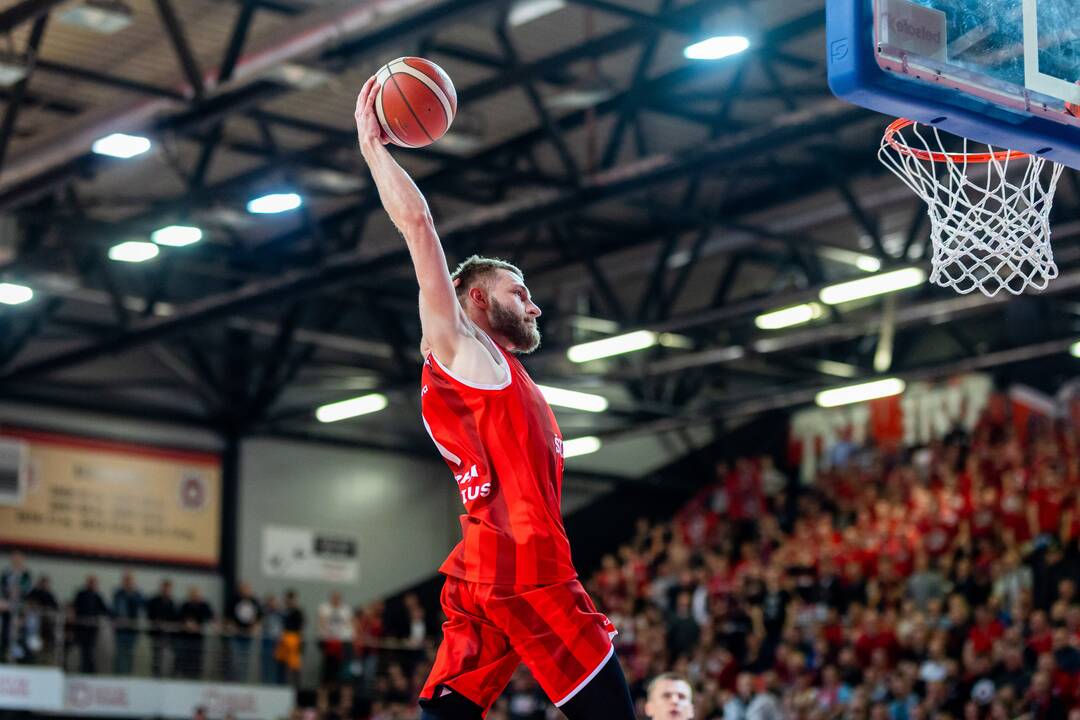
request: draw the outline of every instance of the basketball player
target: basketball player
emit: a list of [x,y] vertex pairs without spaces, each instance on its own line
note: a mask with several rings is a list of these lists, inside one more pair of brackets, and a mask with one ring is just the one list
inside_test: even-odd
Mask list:
[[499,260],[470,257],[451,275],[425,199],[410,178],[390,155],[374,109],[378,88],[373,77],[362,87],[355,114],[361,148],[386,211],[406,241],[420,287],[419,308],[422,330],[422,420],[436,447],[451,468],[465,512],[461,517],[463,538],[439,570],[446,575],[441,600],[446,617],[443,641],[420,699],[424,720],[472,720],[483,718],[523,661],[545,692],[570,720],[633,720],[634,712],[627,685],[611,642],[615,628],[596,609],[577,578],[561,517],[562,438],[551,409],[515,355],[533,352],[541,342],[536,320],[542,313],[531,298],[520,269]]
[[694,711],[692,689],[688,681],[681,674],[668,672],[657,676],[648,684],[645,711],[646,717],[652,720],[694,720]]

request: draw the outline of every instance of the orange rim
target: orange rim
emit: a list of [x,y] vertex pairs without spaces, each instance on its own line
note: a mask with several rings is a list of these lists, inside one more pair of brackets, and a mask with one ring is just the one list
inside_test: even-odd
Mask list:
[[924,161],[966,163],[973,164],[1022,159],[1029,156],[1025,153],[1018,151],[1005,150],[991,153],[954,153],[932,152],[911,147],[898,139],[897,136],[903,129],[916,125],[915,121],[904,119],[898,119],[889,125],[885,133],[885,141],[900,153],[908,155]]

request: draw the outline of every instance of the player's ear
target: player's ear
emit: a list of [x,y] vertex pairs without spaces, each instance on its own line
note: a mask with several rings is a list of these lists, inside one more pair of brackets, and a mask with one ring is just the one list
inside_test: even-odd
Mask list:
[[468,296],[472,301],[475,304],[480,308],[486,310],[488,306],[488,300],[486,292],[481,287],[475,286],[468,290]]

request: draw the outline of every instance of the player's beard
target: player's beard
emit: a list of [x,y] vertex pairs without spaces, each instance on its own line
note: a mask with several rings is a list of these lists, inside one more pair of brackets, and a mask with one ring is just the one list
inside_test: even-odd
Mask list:
[[495,332],[505,337],[512,345],[513,352],[523,354],[531,353],[538,348],[541,340],[540,333],[534,320],[517,316],[510,310],[498,302],[495,298],[490,298],[491,306],[488,317],[491,329]]

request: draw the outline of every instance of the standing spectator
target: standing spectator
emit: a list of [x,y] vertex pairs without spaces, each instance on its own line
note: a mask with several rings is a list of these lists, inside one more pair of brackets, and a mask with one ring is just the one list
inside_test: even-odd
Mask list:
[[85,586],[76,594],[74,601],[75,625],[74,632],[74,640],[79,649],[80,659],[79,665],[81,673],[92,674],[96,673],[96,650],[101,618],[109,616],[109,609],[98,591],[98,582],[96,576],[88,575]]
[[416,594],[410,593],[403,598],[408,624],[408,633],[406,641],[410,647],[418,649],[422,648],[428,635],[427,617],[425,611]]
[[340,683],[343,669],[350,661],[349,657],[353,635],[353,613],[351,608],[343,602],[340,592],[332,591],[328,601],[320,605],[318,612],[318,636],[322,657],[322,688],[336,687]]
[[144,606],[143,596],[136,586],[132,572],[125,572],[122,577],[121,584],[114,592],[112,612],[115,631],[115,643],[114,674],[125,675],[132,673],[134,651],[138,630],[138,622]]
[[260,664],[260,671],[261,683],[269,685],[284,683],[284,667],[275,658],[276,650],[283,633],[284,615],[275,596],[271,594],[265,597],[262,606],[262,626]]
[[51,590],[50,580],[48,576],[42,575],[38,579],[33,588],[26,596],[27,618],[27,639],[26,643],[29,654],[28,661],[32,663],[38,661],[51,662],[58,647],[58,623],[60,610],[58,602]]
[[226,619],[231,636],[229,644],[227,678],[237,682],[246,682],[249,678],[253,639],[258,629],[262,614],[262,610],[248,583],[242,581],[237,588],[236,594],[230,603]]
[[283,625],[283,631],[275,653],[275,658],[283,665],[289,683],[295,686],[299,681],[302,656],[302,635],[305,619],[295,591],[290,589],[285,592],[285,603]]
[[30,571],[26,568],[24,556],[18,551],[12,553],[9,560],[10,564],[0,575],[0,663],[9,660],[14,639],[12,635],[13,620],[22,600],[32,590],[32,577]]
[[161,582],[158,594],[151,598],[147,604],[147,617],[150,624],[151,650],[151,669],[154,677],[162,677],[164,669],[164,657],[166,648],[170,646],[175,635],[179,618],[178,609],[172,597],[172,582],[166,579]]
[[212,609],[202,596],[201,591],[197,586],[190,586],[187,600],[179,608],[180,631],[177,643],[177,676],[197,679],[202,677],[206,626],[215,617]]

